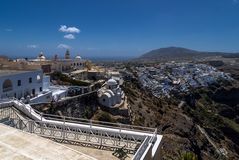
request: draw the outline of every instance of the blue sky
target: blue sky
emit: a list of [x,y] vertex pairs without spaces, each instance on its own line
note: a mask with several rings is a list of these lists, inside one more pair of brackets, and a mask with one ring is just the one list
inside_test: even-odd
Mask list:
[[218,51],[239,52],[239,0],[138,0],[20,0],[0,0],[0,54],[5,54],[11,56],[27,56],[34,57],[42,50],[47,56],[51,57],[55,54],[63,55],[68,46],[73,56],[78,53],[83,57],[122,57],[131,57],[140,55],[145,52],[153,49],[170,46],[176,46],[185,47],[198,50],[213,51]]

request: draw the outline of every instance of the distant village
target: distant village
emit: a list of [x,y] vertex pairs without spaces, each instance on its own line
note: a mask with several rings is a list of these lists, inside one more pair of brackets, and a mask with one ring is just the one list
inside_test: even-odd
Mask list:
[[215,68],[211,66],[204,64],[183,63],[179,63],[171,62],[172,63],[167,63],[152,67],[136,67],[138,78],[140,83],[142,87],[151,91],[154,96],[159,97],[163,97],[167,96],[170,97],[171,93],[176,92],[188,92],[190,89],[209,86],[211,84],[216,83],[220,80],[224,80],[231,81],[233,80],[229,74],[219,71]]

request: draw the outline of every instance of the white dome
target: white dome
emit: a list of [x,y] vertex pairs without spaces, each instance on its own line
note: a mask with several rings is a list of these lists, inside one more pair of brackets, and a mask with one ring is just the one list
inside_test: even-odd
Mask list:
[[116,95],[112,92],[114,91],[108,90],[107,89],[104,93],[104,94],[107,93],[111,95],[112,97]]
[[112,79],[110,79],[107,81],[107,85],[112,86],[113,85],[117,85],[117,84],[116,80]]
[[77,59],[82,59],[81,56],[78,55],[74,58]]
[[38,57],[41,59],[46,59],[46,57],[42,55],[43,56]]
[[43,53],[44,52],[40,52],[39,56],[36,58],[44,60],[43,59],[45,60],[46,58]]
[[108,97],[109,98],[113,97],[108,93],[105,93],[101,96],[105,96],[104,95]]

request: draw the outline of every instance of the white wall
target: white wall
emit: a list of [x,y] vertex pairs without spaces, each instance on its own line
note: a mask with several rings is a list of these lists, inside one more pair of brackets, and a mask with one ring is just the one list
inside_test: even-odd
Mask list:
[[[9,75],[1,76],[0,74],[0,92],[1,98],[12,97],[14,97],[16,93],[16,98],[20,98],[27,94],[27,93],[31,94],[33,89],[35,89],[35,94],[39,94],[40,92],[40,86],[43,90],[43,84],[42,77],[43,79],[43,74],[42,70],[39,70],[35,71],[28,71],[20,73],[13,73]],[[5,80],[6,80],[9,79],[12,83],[12,89],[11,91],[3,92],[3,84]],[[21,86],[18,86],[18,80],[21,80]],[[32,78],[32,82],[30,84],[29,80],[30,76]],[[37,76],[39,75],[40,76],[40,80],[37,80]]]
[[74,68],[79,69],[83,69],[85,65],[83,64],[85,64],[85,60],[81,59],[60,59],[56,61],[52,64],[52,70],[55,71],[59,71],[61,72],[66,70],[67,67],[69,71],[70,70]]
[[42,103],[51,102],[52,100],[52,92],[50,91],[44,94],[41,94],[38,96],[31,99],[30,100],[30,104],[35,103]]
[[50,86],[50,76],[45,76],[44,74],[43,79],[43,91],[48,90]]

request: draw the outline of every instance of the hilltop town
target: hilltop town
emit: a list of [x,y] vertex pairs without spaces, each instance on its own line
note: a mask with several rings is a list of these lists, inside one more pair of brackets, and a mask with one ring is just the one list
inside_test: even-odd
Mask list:
[[169,96],[173,93],[183,93],[190,92],[190,89],[194,89],[202,87],[206,87],[214,83],[218,83],[218,81],[233,81],[229,74],[219,71],[215,68],[211,66],[205,64],[183,63],[177,63],[173,62],[169,63],[161,64],[155,67],[136,67],[137,74],[140,83],[142,87],[150,90],[154,96],[158,97],[165,96]]

